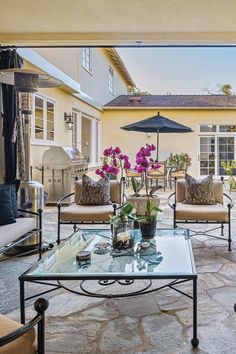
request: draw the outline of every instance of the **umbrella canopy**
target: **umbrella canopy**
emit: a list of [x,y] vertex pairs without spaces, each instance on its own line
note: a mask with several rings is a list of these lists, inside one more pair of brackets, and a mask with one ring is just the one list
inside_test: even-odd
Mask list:
[[158,161],[159,139],[159,133],[184,133],[193,132],[193,130],[192,129],[188,127],[178,123],[163,116],[161,116],[159,112],[158,112],[156,116],[151,117],[131,124],[121,127],[121,129],[129,131],[133,131],[151,133],[157,133],[157,159]]

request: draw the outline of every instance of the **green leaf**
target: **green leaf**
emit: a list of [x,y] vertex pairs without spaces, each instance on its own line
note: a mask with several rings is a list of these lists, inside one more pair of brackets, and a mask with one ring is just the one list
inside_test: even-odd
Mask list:
[[153,207],[152,211],[153,209],[153,211],[162,212],[162,210],[161,209],[157,207]]
[[129,215],[132,211],[133,209],[133,205],[129,203],[125,205],[121,210],[121,214],[125,216]]
[[150,216],[152,211],[153,205],[151,201],[149,200],[148,199],[146,206],[147,211],[147,215]]

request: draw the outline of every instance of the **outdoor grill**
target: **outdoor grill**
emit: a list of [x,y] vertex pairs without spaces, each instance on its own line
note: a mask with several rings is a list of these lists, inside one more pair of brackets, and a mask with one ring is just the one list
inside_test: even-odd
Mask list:
[[[53,146],[44,152],[42,159],[42,167],[44,188],[48,195],[47,198],[47,203],[55,203],[64,195],[72,193],[74,189],[74,184],[77,179],[81,178],[83,174],[87,172],[88,168],[88,160],[82,155],[78,149],[74,147],[69,147]],[[72,203],[73,199],[73,195],[72,197],[68,197],[65,201],[65,203]]]

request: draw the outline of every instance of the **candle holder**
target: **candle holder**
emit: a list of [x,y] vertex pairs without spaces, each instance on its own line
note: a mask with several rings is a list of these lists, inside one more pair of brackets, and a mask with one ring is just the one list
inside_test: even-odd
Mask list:
[[134,224],[133,220],[126,220],[116,219],[112,224],[112,247],[115,249],[122,250],[132,248],[134,247],[134,235],[133,237]]

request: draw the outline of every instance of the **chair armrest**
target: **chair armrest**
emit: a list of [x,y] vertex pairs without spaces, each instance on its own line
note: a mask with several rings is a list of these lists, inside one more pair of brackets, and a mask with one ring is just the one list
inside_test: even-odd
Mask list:
[[34,304],[34,307],[37,312],[37,315],[29,322],[18,329],[0,338],[0,347],[1,347],[13,341],[22,336],[30,330],[40,322],[44,321],[44,313],[48,307],[49,304],[47,300],[43,298],[38,298]]
[[233,209],[232,208],[234,205],[234,203],[230,197],[225,193],[223,193],[223,196],[227,198],[229,201],[229,203],[227,205],[229,209]]
[[69,194],[62,197],[57,203],[57,208],[59,205],[60,207],[63,201],[64,200],[69,197],[75,194],[75,192],[73,192]]
[[[168,198],[167,202],[169,206],[173,209],[174,209],[174,205],[176,204],[175,199],[176,194],[174,191]],[[174,196],[174,201],[172,204],[171,200]]]
[[42,209],[38,209],[38,211],[36,212],[31,211],[23,209],[18,209],[19,213],[20,212],[26,213],[31,215],[40,216],[41,213],[42,215],[43,210]]

